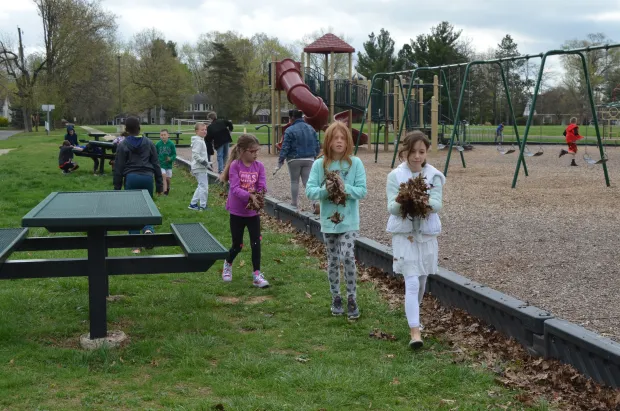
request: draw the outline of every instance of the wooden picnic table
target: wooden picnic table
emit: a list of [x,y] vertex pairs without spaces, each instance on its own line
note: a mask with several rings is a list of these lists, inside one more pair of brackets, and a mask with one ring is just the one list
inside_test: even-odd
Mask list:
[[[87,275],[89,285],[90,340],[107,337],[107,325],[106,298],[108,294],[108,275],[151,274],[185,272],[203,272],[209,269],[215,261],[228,257],[228,250],[219,243],[201,223],[171,224],[172,234],[108,235],[109,231],[140,229],[146,225],[161,225],[162,217],[147,190],[124,191],[56,192],[52,193],[22,218],[22,228],[0,229],[0,279],[67,277]],[[13,251],[41,251],[87,249],[87,258],[39,260],[6,260]],[[108,257],[108,248],[180,246],[185,253],[180,255],[160,255],[140,257]],[[43,227],[52,232],[86,232],[86,236],[60,236],[27,238],[28,227]]]

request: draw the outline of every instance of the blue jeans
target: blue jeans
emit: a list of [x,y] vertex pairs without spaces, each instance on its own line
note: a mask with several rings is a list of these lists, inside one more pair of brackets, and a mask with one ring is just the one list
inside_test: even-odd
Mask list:
[[218,169],[218,173],[221,173],[223,170],[227,161],[229,152],[229,143],[226,143],[221,146],[217,148],[217,155]]
[[[125,178],[124,183],[124,190],[138,190],[147,189],[152,198],[153,192],[154,179],[153,175],[133,174],[129,173]],[[154,228],[149,225],[143,227],[142,232],[149,230],[154,234]],[[141,230],[130,230],[128,234],[139,234]]]

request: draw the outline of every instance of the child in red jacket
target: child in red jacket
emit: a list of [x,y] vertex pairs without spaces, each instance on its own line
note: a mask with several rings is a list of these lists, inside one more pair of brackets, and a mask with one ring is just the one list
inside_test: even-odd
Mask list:
[[559,157],[570,153],[573,157],[572,161],[570,165],[573,166],[577,166],[575,160],[575,156],[578,150],[576,142],[584,137],[579,134],[579,128],[577,124],[577,117],[572,117],[570,122],[563,134],[565,136],[568,147],[568,151],[563,149],[560,151]]

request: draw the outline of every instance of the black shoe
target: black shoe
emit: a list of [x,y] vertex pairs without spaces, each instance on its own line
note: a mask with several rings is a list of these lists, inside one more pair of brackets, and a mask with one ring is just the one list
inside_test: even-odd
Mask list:
[[575,159],[573,159],[570,165],[571,166],[578,166],[575,161]]
[[410,349],[415,350],[419,349],[423,347],[423,341],[421,340],[412,340],[414,339],[410,340],[409,345]]
[[347,307],[348,305],[348,319],[350,320],[354,320],[359,318],[360,316],[359,309],[355,299],[353,297],[349,297]]
[[342,304],[342,299],[340,295],[335,295],[332,300],[331,311],[332,315],[337,316],[341,316],[344,312],[344,310]]
[[561,157],[569,153],[568,152],[568,151],[563,149],[560,152],[559,157]]

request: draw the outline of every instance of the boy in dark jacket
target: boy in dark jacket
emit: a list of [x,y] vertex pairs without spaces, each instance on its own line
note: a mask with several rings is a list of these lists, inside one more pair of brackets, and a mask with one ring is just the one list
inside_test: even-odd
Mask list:
[[59,168],[62,170],[63,174],[68,174],[78,169],[80,167],[72,161],[74,156],[73,152],[73,148],[70,141],[65,140],[60,148],[59,156],[58,160],[59,164]]
[[[160,195],[163,191],[163,178],[155,145],[147,138],[139,136],[140,130],[140,122],[138,118],[134,117],[130,117],[126,119],[125,128],[128,135],[119,145],[117,149],[115,158],[113,184],[115,190],[120,190],[123,185],[126,190],[138,190],[147,189],[152,197],[153,195],[153,177],[155,180],[156,192]],[[151,234],[155,231],[152,226],[145,226],[142,231],[146,234]],[[131,230],[129,234],[138,234],[139,230]],[[139,248],[132,250],[136,254],[140,252]]]
[[217,114],[214,112],[210,112],[208,118],[212,121],[207,130],[206,142],[208,149],[211,144],[217,153],[218,173],[222,172],[226,164],[228,158],[229,146],[232,141],[231,134],[233,130],[233,125],[231,121],[222,119],[217,119]]

